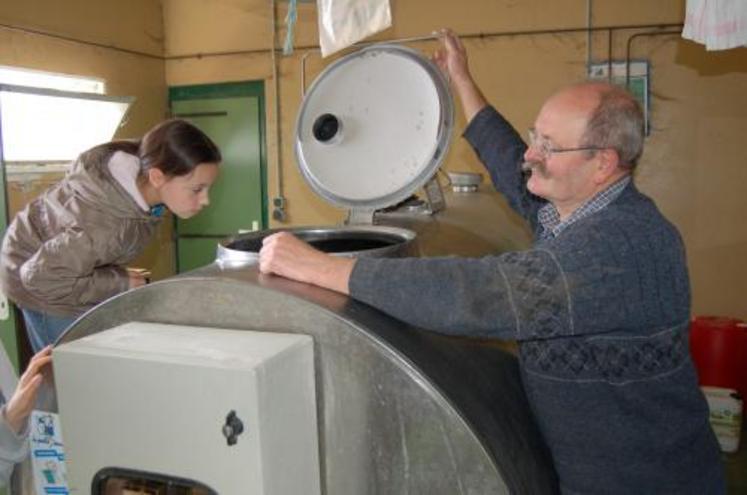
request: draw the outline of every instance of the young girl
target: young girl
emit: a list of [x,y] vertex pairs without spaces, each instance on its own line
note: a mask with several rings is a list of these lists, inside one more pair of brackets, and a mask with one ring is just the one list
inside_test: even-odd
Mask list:
[[184,120],[174,119],[163,122],[152,129],[139,141],[115,141],[97,146],[81,154],[63,180],[53,186],[18,213],[7,230],[0,255],[0,284],[4,292],[22,311],[31,344],[35,352],[54,342],[77,317],[98,303],[119,293],[145,284],[144,274],[126,270],[126,266],[141,253],[153,236],[165,207],[181,218],[192,217],[208,204],[208,189],[217,177],[221,155],[216,145],[200,130]]

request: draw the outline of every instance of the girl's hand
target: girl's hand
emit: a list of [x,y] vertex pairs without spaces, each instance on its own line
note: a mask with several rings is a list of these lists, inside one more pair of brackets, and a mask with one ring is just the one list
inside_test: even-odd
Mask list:
[[15,391],[5,407],[4,412],[6,420],[13,431],[19,433],[22,431],[30,414],[34,407],[38,391],[44,378],[44,374],[48,366],[52,359],[52,347],[48,346],[43,349],[33,356],[26,370],[21,376]]

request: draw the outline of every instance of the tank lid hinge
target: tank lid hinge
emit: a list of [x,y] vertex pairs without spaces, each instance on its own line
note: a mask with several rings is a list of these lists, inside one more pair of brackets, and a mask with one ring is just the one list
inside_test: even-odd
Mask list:
[[374,221],[374,209],[359,208],[349,209],[347,217],[345,220],[345,225],[373,225]]
[[432,176],[425,185],[424,190],[426,194],[428,204],[430,208],[430,214],[434,214],[444,209],[446,206],[444,195],[436,174]]

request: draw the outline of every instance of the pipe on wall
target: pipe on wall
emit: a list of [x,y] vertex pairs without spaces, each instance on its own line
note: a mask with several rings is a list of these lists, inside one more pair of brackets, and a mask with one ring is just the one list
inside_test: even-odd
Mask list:
[[[517,36],[550,35],[582,32],[586,32],[589,37],[587,43],[591,43],[590,36],[592,32],[601,31],[606,31],[608,35],[608,54],[607,58],[609,66],[608,77],[611,81],[612,49],[612,41],[613,31],[648,28],[663,29],[674,27],[682,28],[684,24],[654,24],[650,25],[620,25],[593,27],[589,26],[582,28],[566,28],[550,30],[533,30],[462,34],[457,34],[462,39],[485,39],[498,37]],[[357,43],[352,46],[357,48],[378,43],[402,43],[422,41],[429,41],[439,38],[436,34],[422,36]],[[296,48],[308,50],[301,58],[301,96],[305,96],[306,86],[306,60],[311,54],[322,52],[318,46]],[[587,45],[588,49],[587,56],[587,71],[591,61],[591,45]],[[646,33],[656,33],[660,31],[649,31]],[[668,31],[664,34],[674,33],[674,31]]]
[[677,31],[652,31],[637,33],[629,36],[626,43],[625,76],[626,83],[625,84],[626,88],[628,88],[630,83],[630,73],[631,51],[633,41],[637,38],[646,36],[651,37],[651,36],[672,35],[681,35],[681,30]]
[[271,0],[272,44],[271,54],[272,62],[272,74],[274,90],[274,102],[275,133],[276,147],[275,154],[276,176],[276,195],[272,200],[272,217],[275,221],[282,222],[286,221],[285,200],[283,194],[284,186],[283,188],[282,149],[282,142],[281,121],[280,86],[278,74],[277,47],[276,48],[277,35],[276,12],[277,5],[275,0]]
[[[274,46],[267,48],[214,52],[182,54],[176,55],[158,55],[80,39],[17,26],[0,23],[0,29],[5,29],[52,38],[64,41],[122,52],[128,54],[167,61],[194,58],[200,58],[257,54],[261,54],[276,50]],[[578,27],[532,30],[485,32],[458,34],[463,39],[486,39],[499,37],[546,35],[565,34],[592,31],[614,31],[640,29],[660,29],[677,28],[682,29],[683,23],[659,23],[653,24],[615,25],[591,27]],[[319,45],[296,46],[294,50],[319,50]],[[428,39],[433,39],[433,35],[419,37],[403,38],[402,41],[416,41]],[[393,39],[382,39],[375,42],[380,43],[393,42]],[[353,46],[361,46],[357,44]]]

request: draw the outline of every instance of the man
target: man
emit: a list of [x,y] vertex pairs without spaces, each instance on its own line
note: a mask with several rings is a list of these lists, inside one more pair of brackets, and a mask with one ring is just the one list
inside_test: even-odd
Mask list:
[[530,222],[536,236],[533,249],[477,259],[337,259],[314,250],[286,233],[268,237],[260,254],[260,269],[345,293],[409,323],[443,333],[517,339],[525,389],[537,421],[551,450],[563,493],[723,493],[725,489],[717,442],[708,422],[708,407],[698,387],[688,348],[689,286],[684,249],[678,231],[663,217],[651,200],[639,192],[630,178],[643,147],[643,117],[637,102],[624,91],[608,84],[586,83],[560,90],[544,104],[529,134],[528,148],[508,122],[488,104],[470,76],[465,51],[458,39],[448,32],[435,60],[449,75],[469,121],[465,135],[489,171],[496,187],[508,198],[510,205]]

